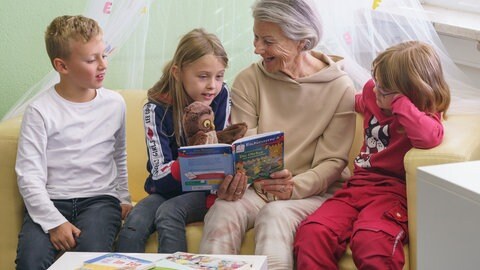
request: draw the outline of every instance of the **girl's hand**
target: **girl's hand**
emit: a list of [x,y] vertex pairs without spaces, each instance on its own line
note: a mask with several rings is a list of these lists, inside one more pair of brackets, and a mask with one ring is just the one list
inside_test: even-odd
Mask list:
[[380,96],[377,96],[377,104],[382,110],[386,115],[392,115],[392,103],[397,97],[402,96],[402,94],[392,93],[392,94]]
[[234,177],[230,175],[226,176],[219,188],[217,194],[218,198],[228,201],[235,201],[242,198],[246,190],[247,186],[247,177],[244,173],[238,172],[240,173],[236,173]]
[[290,171],[286,169],[273,173],[269,176],[272,178],[268,179],[260,180],[261,186],[264,191],[274,195],[278,200],[286,200],[290,199],[293,193],[294,182]]
[[391,110],[392,108],[392,102],[398,97],[402,96],[403,95],[399,93],[397,94],[393,94],[385,97],[386,99],[386,103],[387,103],[389,108],[387,109]]
[[134,207],[130,204],[121,204],[121,209],[122,211],[121,216],[123,221],[128,215],[132,209]]

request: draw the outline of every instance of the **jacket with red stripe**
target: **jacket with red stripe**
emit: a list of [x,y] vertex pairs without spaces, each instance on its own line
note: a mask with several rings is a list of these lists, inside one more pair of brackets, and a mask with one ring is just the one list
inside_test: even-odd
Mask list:
[[[163,104],[150,101],[143,106],[143,118],[148,159],[147,164],[147,168],[149,175],[145,183],[144,189],[148,194],[157,193],[162,195],[167,199],[183,194],[179,177],[179,168],[177,160],[179,146],[176,141],[174,131],[172,108],[167,102]],[[210,105],[215,115],[214,123],[217,131],[225,128],[228,124],[231,106],[229,92],[226,84],[224,83],[221,90]],[[182,144],[186,145],[184,138],[181,138]]]

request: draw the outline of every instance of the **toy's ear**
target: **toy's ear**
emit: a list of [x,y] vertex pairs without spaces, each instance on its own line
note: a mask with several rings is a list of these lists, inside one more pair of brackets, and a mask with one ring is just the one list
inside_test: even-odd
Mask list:
[[217,131],[217,135],[219,143],[225,143],[230,144],[234,141],[243,137],[245,134],[248,128],[246,123],[242,122],[243,123],[239,123],[228,126],[228,127],[221,131]]
[[183,116],[182,120],[183,128],[184,128],[187,135],[191,135],[192,131],[197,129],[196,124],[196,114],[192,112],[192,106],[188,105],[190,106],[185,107]]

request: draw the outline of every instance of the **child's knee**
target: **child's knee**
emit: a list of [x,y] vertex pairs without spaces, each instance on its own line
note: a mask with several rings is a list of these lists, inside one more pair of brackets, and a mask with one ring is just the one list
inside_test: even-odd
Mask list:
[[389,267],[384,269],[401,269],[404,263],[403,242],[402,244],[403,235],[403,231],[398,232],[398,234],[395,234],[381,230],[365,229],[358,229],[352,236],[350,243],[353,258],[358,268],[367,268],[370,266],[387,266]]
[[325,244],[333,241],[337,242],[337,236],[325,225],[320,223],[312,222],[303,223],[298,227],[295,238],[295,247]]
[[17,256],[15,261],[16,265],[16,269],[20,270],[43,269],[47,269],[54,261],[56,257],[59,252],[54,249],[53,246],[49,247],[36,244],[35,246],[30,243],[28,248],[19,247],[17,251]]
[[301,223],[301,224],[298,228],[296,234],[296,241],[300,239],[304,241],[309,239],[309,237],[314,235],[321,234],[323,230],[324,226],[322,224],[314,223],[308,222],[310,223]]
[[[208,226],[213,227],[221,227],[228,223],[238,223],[238,218],[242,215],[243,211],[237,211],[238,209],[231,207],[233,206],[230,202],[222,200],[217,200],[208,211],[205,216],[204,221]],[[228,214],[232,214],[227,217]]]

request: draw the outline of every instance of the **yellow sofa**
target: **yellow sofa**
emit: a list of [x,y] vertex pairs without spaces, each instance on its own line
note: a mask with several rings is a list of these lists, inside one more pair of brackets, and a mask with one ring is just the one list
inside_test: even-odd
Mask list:
[[[463,116],[450,116],[445,123],[446,131],[444,141],[441,145],[433,149],[427,150],[414,149],[408,152],[405,158],[405,166],[407,174],[407,182],[410,246],[405,248],[407,257],[406,269],[415,269],[416,255],[416,167],[421,166],[475,160],[480,159],[480,115],[465,115]],[[22,118],[18,117],[13,119],[0,123],[0,219],[0,269],[14,269],[18,233],[22,222],[24,206],[16,184],[16,177],[14,169],[18,136]],[[146,90],[120,90],[127,103],[127,144],[129,179],[130,192],[134,201],[138,201],[146,195],[142,188],[147,175],[146,170],[146,153],[142,121],[142,107],[146,100]],[[202,223],[198,222],[188,226],[187,231],[188,246],[189,252],[197,252],[202,231]],[[254,248],[254,238],[253,229],[247,233],[241,250],[241,254],[253,254]],[[362,139],[361,120],[359,116],[357,123],[356,138],[350,154],[351,161],[359,150]],[[349,250],[340,262],[340,269],[355,269]],[[152,236],[149,240],[146,252],[156,252],[156,236]]]

